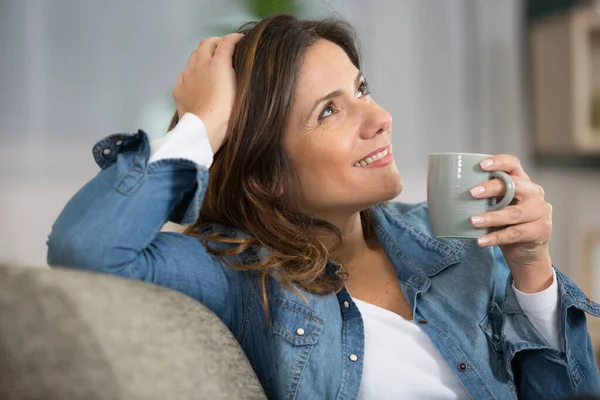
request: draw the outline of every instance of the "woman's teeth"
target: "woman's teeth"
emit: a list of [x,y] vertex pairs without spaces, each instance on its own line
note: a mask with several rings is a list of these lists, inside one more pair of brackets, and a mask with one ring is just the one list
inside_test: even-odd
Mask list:
[[374,155],[367,157],[364,159],[359,161],[354,164],[355,167],[363,167],[367,165],[371,164],[376,161],[383,158],[388,155],[388,150],[386,149]]

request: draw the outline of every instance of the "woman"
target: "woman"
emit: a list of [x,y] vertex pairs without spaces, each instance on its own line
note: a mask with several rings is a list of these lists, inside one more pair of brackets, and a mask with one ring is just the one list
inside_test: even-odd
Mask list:
[[[238,339],[270,398],[283,399],[498,398],[561,398],[570,394],[600,391],[600,381],[588,335],[584,311],[598,316],[600,310],[567,277],[553,268],[548,251],[552,213],[539,186],[531,182],[516,158],[498,154],[482,165],[487,171],[504,170],[512,175],[517,187],[516,203],[503,210],[473,217],[473,225],[495,229],[477,241],[442,240],[433,237],[425,204],[386,203],[397,196],[403,187],[391,150],[392,121],[390,115],[373,101],[361,71],[355,40],[348,26],[338,21],[298,21],[292,16],[276,15],[242,28],[240,33],[202,41],[192,55],[173,92],[178,108],[167,136],[150,142],[144,133],[110,136],[96,145],[94,155],[103,170],[73,197],[54,225],[49,241],[48,264],[88,269],[161,284],[192,296],[217,314]],[[471,190],[474,196],[482,199],[502,195],[503,187],[494,179]],[[167,219],[191,225],[185,234],[158,232]]]

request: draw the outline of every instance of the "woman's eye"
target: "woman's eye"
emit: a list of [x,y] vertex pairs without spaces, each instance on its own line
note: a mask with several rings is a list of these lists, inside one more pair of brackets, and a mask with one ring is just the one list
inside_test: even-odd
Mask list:
[[362,97],[370,94],[370,93],[367,81],[363,81],[360,85],[358,89],[359,97]]
[[331,116],[334,112],[333,103],[330,103],[326,105],[320,114],[318,118],[318,121],[322,120],[324,118]]

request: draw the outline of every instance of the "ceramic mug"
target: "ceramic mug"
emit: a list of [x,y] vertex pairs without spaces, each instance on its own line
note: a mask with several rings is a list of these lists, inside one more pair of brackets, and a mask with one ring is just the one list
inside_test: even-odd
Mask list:
[[[515,190],[514,182],[509,174],[501,171],[487,172],[481,168],[480,162],[491,157],[490,155],[469,153],[436,153],[428,155],[427,198],[430,218],[434,233],[438,238],[477,239],[488,232],[488,228],[474,228],[469,220],[472,216],[500,209],[510,204],[514,198]],[[479,199],[473,198],[469,191],[475,186],[494,178],[502,180],[506,187],[506,192],[503,198],[497,202],[494,198],[488,199]]]

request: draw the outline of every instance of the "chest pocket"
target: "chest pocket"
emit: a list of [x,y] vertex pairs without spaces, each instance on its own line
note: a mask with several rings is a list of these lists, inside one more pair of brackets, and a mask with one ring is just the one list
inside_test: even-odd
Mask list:
[[299,387],[301,380],[308,382],[315,377],[304,377],[307,372],[306,366],[310,359],[311,352],[314,346],[318,344],[324,325],[324,320],[317,313],[313,312],[304,304],[282,297],[274,297],[271,303],[272,319],[272,331],[276,339],[276,356],[272,371],[274,379],[276,398],[287,399],[294,399],[302,396],[303,388]]
[[318,315],[310,310],[305,304],[301,304],[287,298],[279,297],[274,299],[272,304],[273,322],[273,333],[285,339],[293,346],[302,346],[313,345],[317,343],[323,328],[323,319]]

